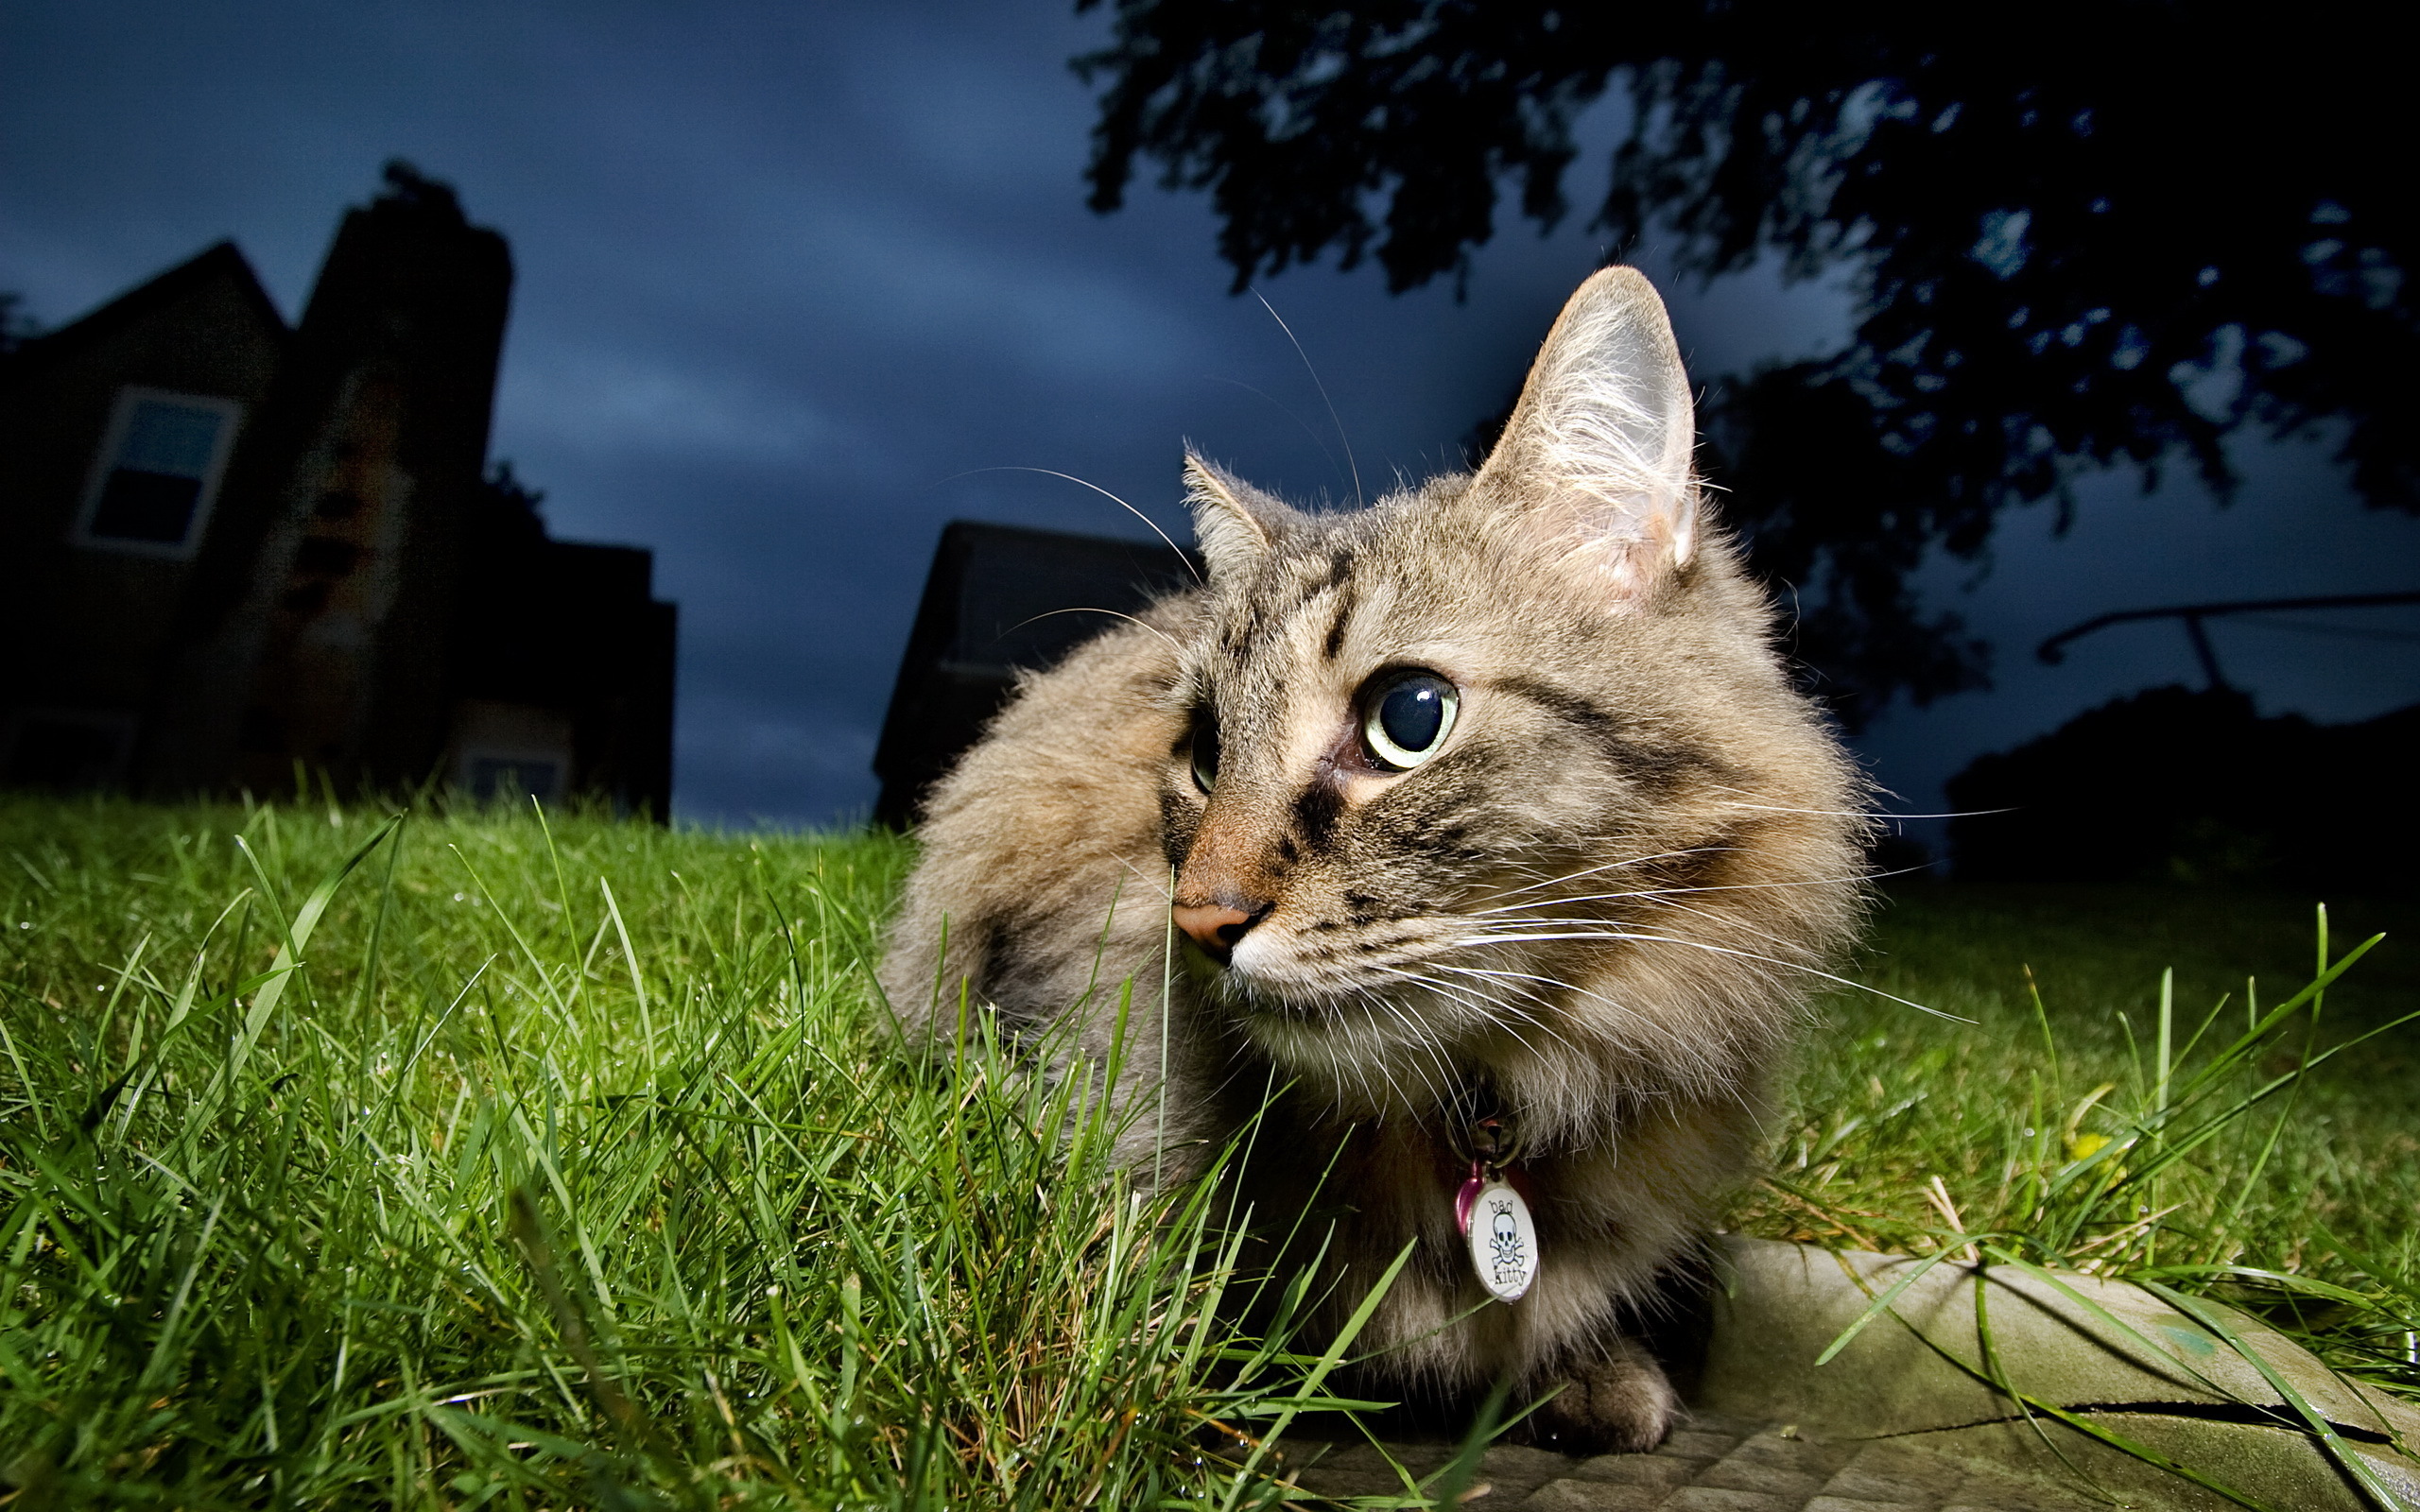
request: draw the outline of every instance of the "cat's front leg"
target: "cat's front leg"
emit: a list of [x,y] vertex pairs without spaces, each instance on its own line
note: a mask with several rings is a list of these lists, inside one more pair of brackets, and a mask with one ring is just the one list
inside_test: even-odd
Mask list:
[[1570,1361],[1561,1375],[1536,1381],[1534,1396],[1562,1384],[1563,1390],[1520,1424],[1513,1435],[1537,1446],[1574,1454],[1649,1452],[1663,1441],[1682,1411],[1680,1400],[1659,1363],[1643,1348],[1628,1338],[1618,1338],[1597,1358]]

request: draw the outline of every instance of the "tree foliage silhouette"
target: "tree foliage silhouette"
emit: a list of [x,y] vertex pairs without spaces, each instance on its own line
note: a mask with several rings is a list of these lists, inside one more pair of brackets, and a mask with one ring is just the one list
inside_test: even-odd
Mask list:
[[1374,257],[1396,292],[1448,275],[1461,284],[1511,191],[1519,215],[1549,229],[1565,215],[1576,117],[1610,89],[1627,94],[1631,115],[1595,217],[1619,255],[1656,231],[1685,273],[1711,279],[1773,254],[1793,276],[1846,265],[1858,296],[1852,341],[1838,354],[1720,382],[1708,398],[1706,460],[1762,573],[1800,593],[1800,647],[1854,723],[1900,692],[1921,701],[1981,680],[1984,654],[1950,616],[1922,617],[1906,579],[1929,546],[1974,558],[2004,506],[2057,498],[2082,467],[2133,467],[2148,490],[2180,461],[2226,497],[2236,483],[2222,442],[2245,424],[2281,435],[2323,427],[2370,505],[2420,511],[2412,409],[2420,344],[2409,284],[2416,211],[2399,163],[2412,138],[2399,54],[2340,3],[2263,18],[2172,2],[2057,3],[1995,18],[1903,4],[1843,10],[1752,0],[1612,7],[1533,0],[1377,0],[1342,9],[1247,0],[1115,0],[1115,40],[1075,66],[1100,89],[1089,178],[1095,209],[1115,210],[1144,160],[1166,188],[1209,191],[1236,283],[1335,253],[1345,266]]
[[9,355],[42,334],[42,327],[26,314],[25,298],[16,291],[0,290],[0,358]]

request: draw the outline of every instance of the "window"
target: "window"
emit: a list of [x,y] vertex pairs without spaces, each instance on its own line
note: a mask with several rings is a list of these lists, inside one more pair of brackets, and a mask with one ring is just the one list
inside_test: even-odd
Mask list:
[[178,558],[191,558],[199,545],[243,410],[240,404],[218,398],[128,387],[120,391],[72,535],[76,544]]
[[564,797],[573,775],[574,730],[570,716],[557,709],[486,700],[465,700],[457,706],[454,722],[454,786],[479,802],[504,801],[524,807],[531,797],[551,804]]
[[560,796],[562,785],[561,762],[548,757],[497,756],[473,753],[465,757],[470,795],[483,803],[502,799],[513,802],[528,797],[550,802]]

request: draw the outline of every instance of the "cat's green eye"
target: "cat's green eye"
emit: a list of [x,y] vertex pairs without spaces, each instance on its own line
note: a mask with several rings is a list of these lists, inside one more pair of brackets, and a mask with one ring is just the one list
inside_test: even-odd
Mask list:
[[1196,713],[1190,746],[1190,771],[1195,785],[1206,797],[1215,789],[1219,761],[1219,742],[1215,719],[1204,710]]
[[1389,675],[1370,685],[1362,700],[1362,735],[1370,752],[1379,763],[1398,770],[1407,770],[1426,762],[1442,748],[1454,725],[1459,707],[1459,691],[1451,681],[1433,672],[1414,671]]

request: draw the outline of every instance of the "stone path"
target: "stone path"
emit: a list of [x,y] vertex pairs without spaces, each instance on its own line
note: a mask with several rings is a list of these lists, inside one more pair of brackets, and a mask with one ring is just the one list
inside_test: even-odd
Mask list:
[[[1700,1412],[1651,1454],[1609,1454],[1582,1459],[1548,1451],[1501,1444],[1488,1452],[1464,1502],[1479,1510],[1521,1508],[1530,1512],[2101,1512],[2102,1503],[2005,1469],[1979,1468],[1902,1440],[1826,1441],[1804,1435],[1794,1427]],[[1364,1444],[1336,1448],[1295,1475],[1304,1489],[1334,1497],[1403,1495],[1403,1484],[1375,1450]],[[1419,1479],[1438,1469],[1451,1457],[1453,1446],[1443,1444],[1391,1445],[1397,1459]]]
[[[1655,1452],[1582,1458],[1515,1445],[1490,1449],[1464,1501],[1484,1512],[2078,1512],[2117,1504],[2154,1512],[2234,1512],[2239,1503],[2110,1446],[2113,1434],[2223,1484],[2245,1500],[2292,1512],[2371,1512],[2378,1503],[2336,1455],[2359,1456],[2365,1476],[2420,1512],[2420,1459],[2399,1446],[2420,1444],[2420,1412],[2341,1376],[2254,1315],[2231,1313],[2222,1331],[2153,1293],[2102,1277],[1946,1263],[1917,1272],[1910,1259],[1729,1237],[1719,1241],[1719,1282],[1710,1293],[1701,1367],[1678,1376],[1692,1415]],[[1404,1497],[1414,1492],[1372,1445],[1295,1446],[1284,1456],[1297,1485],[1318,1497]],[[1417,1483],[1447,1464],[1455,1445],[1413,1442],[1389,1446]],[[2010,1418],[2012,1392],[2096,1419],[2097,1434],[2038,1415],[2027,1423]],[[2329,1452],[2302,1426],[2304,1412],[2323,1413],[2345,1440]],[[1875,1297],[1891,1297],[1886,1320],[1871,1316]]]

